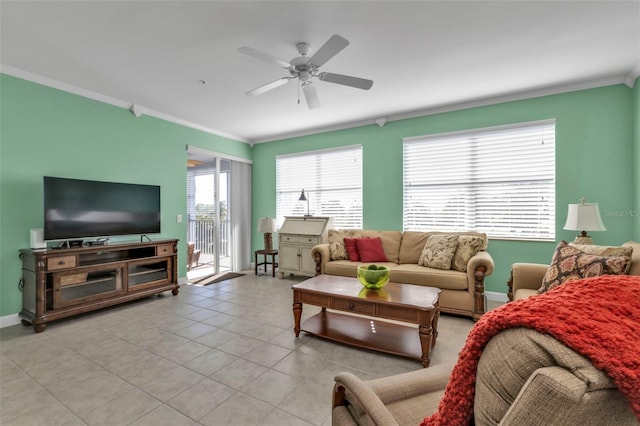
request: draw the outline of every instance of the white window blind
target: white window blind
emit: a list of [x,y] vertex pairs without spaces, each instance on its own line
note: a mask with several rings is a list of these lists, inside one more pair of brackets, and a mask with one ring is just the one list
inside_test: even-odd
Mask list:
[[516,239],[555,240],[555,121],[538,122],[423,137],[408,138],[403,140],[404,188],[403,224],[405,230],[474,230],[487,233],[491,238]]
[[307,214],[307,202],[298,200],[303,189],[308,200],[309,214],[317,216],[332,216],[334,228],[362,228],[362,147],[358,145],[333,149],[276,156],[276,209],[278,226],[282,224],[285,216],[301,216]]

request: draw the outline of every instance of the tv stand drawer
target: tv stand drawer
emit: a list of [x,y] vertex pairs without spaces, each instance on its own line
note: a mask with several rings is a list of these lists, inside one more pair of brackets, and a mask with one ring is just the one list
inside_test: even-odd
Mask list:
[[51,271],[69,268],[73,268],[77,266],[76,260],[76,256],[60,256],[47,259],[47,270]]
[[172,244],[164,244],[162,245],[158,245],[157,248],[157,256],[161,256],[170,255],[174,254],[174,245]]

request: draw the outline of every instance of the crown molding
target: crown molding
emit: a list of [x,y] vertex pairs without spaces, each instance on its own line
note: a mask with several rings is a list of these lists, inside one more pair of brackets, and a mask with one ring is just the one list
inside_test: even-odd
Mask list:
[[[504,94],[496,96],[480,98],[463,102],[436,106],[428,108],[387,115],[380,115],[357,121],[319,128],[275,135],[265,138],[251,140],[254,144],[306,136],[321,133],[365,126],[375,124],[381,127],[378,122],[385,119],[385,124],[394,121],[398,121],[443,113],[522,100],[602,87],[618,84],[625,84],[630,87],[626,82],[628,77],[631,73],[626,76],[619,75],[609,76],[597,79],[539,88],[523,91]],[[640,74],[640,70],[637,71],[636,77]]]
[[475,99],[458,103],[447,104],[388,115],[378,114],[364,119],[298,131],[276,134],[262,138],[253,138],[249,139],[213,129],[158,111],[152,110],[138,104],[121,100],[64,83],[12,67],[0,64],[0,72],[9,75],[98,101],[129,110],[136,106],[146,115],[186,127],[248,144],[252,147],[259,143],[264,143],[365,126],[374,124],[380,127],[380,121],[386,123],[442,113],[528,99],[577,91],[618,84],[624,84],[632,89],[635,81],[640,75],[640,62],[625,75],[619,75],[607,76],[602,78],[551,86]]
[[629,88],[633,88],[636,80],[640,75],[640,62],[638,62],[626,75],[624,79],[624,84],[628,86]]
[[196,124],[187,120],[147,108],[136,103],[130,102],[115,98],[55,80],[46,77],[9,66],[0,64],[0,72],[11,76],[46,86],[80,96],[132,111],[137,107],[143,114],[186,127],[190,128],[243,143],[250,143],[247,139],[239,136],[220,131]]

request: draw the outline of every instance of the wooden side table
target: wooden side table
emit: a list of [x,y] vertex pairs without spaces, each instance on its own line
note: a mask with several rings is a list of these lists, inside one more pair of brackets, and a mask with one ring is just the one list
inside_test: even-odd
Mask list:
[[[267,265],[271,265],[272,269],[272,277],[275,277],[275,271],[278,266],[276,259],[277,254],[278,256],[278,250],[257,250],[254,255],[255,257],[255,275],[258,275],[258,266],[264,266],[265,272],[265,276],[267,272]],[[263,255],[263,262],[258,263],[258,259],[259,255]]]

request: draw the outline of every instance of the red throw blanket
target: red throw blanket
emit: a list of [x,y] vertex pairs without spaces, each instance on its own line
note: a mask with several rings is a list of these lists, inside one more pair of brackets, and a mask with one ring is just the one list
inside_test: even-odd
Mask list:
[[452,374],[444,395],[435,414],[424,419],[420,426],[469,425],[472,419],[477,365],[482,351],[491,338],[502,330],[515,327],[531,328],[554,337],[570,348],[588,358],[595,367],[607,374],[630,403],[631,408],[640,421],[640,277],[604,275],[599,277],[570,281],[549,292],[526,299],[509,303],[484,314],[471,331]]

